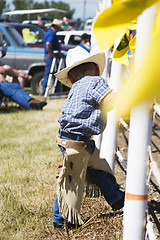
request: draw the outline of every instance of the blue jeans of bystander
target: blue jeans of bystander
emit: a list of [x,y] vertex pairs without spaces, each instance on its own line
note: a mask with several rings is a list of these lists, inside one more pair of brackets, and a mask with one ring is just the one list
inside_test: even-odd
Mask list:
[[19,84],[15,83],[4,82],[0,82],[0,92],[5,96],[16,102],[16,103],[20,105],[26,109],[30,110],[31,108],[29,104],[29,102],[32,98],[24,91]]

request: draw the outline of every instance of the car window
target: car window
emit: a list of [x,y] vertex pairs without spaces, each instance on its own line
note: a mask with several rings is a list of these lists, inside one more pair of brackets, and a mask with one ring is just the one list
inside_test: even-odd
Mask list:
[[59,40],[60,43],[63,44],[64,44],[64,41],[65,35],[58,35],[57,33],[57,36]]
[[9,34],[12,38],[14,42],[15,42],[17,46],[25,46],[25,41],[24,43],[23,39],[17,31],[12,27],[6,27],[6,29]]
[[74,45],[78,45],[81,41],[81,36],[75,35],[71,35],[69,39],[68,44]]
[[40,44],[44,44],[44,41],[45,31],[38,27],[33,26],[29,26],[25,25],[27,26],[23,25],[25,26],[15,26],[16,29],[20,34],[23,38],[24,41],[29,44],[38,44],[36,43]]

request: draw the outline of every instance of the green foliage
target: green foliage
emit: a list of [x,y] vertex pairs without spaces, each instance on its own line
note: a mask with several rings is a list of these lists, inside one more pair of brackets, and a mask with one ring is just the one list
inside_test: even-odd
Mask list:
[[0,15],[2,15],[3,11],[4,10],[6,5],[6,1],[4,0],[0,0]]
[[25,10],[28,9],[32,9],[33,7],[33,0],[22,0],[24,1],[20,0],[13,0],[13,5],[14,5],[16,10],[25,9]]
[[45,3],[41,3],[35,2],[34,5],[35,10],[36,9],[40,9],[49,8],[49,3],[46,1],[43,2]]
[[[61,1],[57,2],[52,1],[51,3],[51,7],[54,8],[62,9],[63,10],[67,11],[67,13],[63,15],[66,17],[70,19],[72,19],[72,17],[75,11],[75,9],[70,9],[70,8],[69,4],[65,3]],[[55,14],[55,18],[59,18],[61,17],[57,14]]]

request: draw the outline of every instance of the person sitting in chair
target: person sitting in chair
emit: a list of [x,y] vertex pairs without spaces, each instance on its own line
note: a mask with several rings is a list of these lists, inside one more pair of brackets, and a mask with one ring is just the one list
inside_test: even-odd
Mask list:
[[[25,82],[30,80],[32,76],[26,75],[23,72],[13,68],[11,66],[7,65],[2,65],[1,61],[0,63],[0,105],[1,105],[3,97],[6,97],[12,100],[22,107],[22,108],[30,110],[31,109],[41,109],[47,104],[46,101],[40,101],[35,99],[28,95],[28,93],[23,89],[24,87]],[[11,82],[7,82],[6,79],[7,76],[13,77],[12,78]]]

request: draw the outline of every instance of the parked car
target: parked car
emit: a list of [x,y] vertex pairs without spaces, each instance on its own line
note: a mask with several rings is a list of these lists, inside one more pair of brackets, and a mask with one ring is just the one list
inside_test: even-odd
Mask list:
[[40,48],[32,48],[27,46],[20,35],[17,31],[17,30],[12,27],[8,24],[2,23],[0,23],[0,35],[2,36],[2,40],[7,46],[7,52],[6,56],[0,61],[4,64],[8,64],[14,68],[24,71],[27,75],[28,74],[32,76],[31,84],[32,92],[35,94],[41,94],[42,88],[41,84],[43,77],[45,64],[44,59],[44,49]]
[[14,23],[10,23],[9,25],[15,28],[19,33],[23,39],[26,44],[31,47],[35,47],[44,48],[44,41],[45,31],[43,29],[38,26],[30,24],[24,24]]
[[92,26],[93,19],[87,19],[84,24],[84,30],[86,31],[87,30],[91,30]]
[[83,33],[87,33],[90,37],[91,35],[91,31],[88,31],[79,30],[75,31],[59,31],[58,30],[57,35],[59,39],[59,41],[62,45],[63,44],[69,45],[67,44],[74,46],[78,45],[81,41],[81,36]]
[[[27,74],[32,76],[31,84],[30,85],[32,89],[32,93],[35,94],[41,95],[42,91],[42,84],[44,73],[45,64],[44,59],[44,49],[35,47],[33,48],[29,47],[24,41],[20,34],[18,32],[14,27],[12,27],[10,23],[4,24],[6,23],[0,23],[0,35],[4,44],[7,46],[7,52],[6,56],[0,61],[4,64],[10,65],[11,67],[24,71],[26,75]],[[62,54],[64,57],[65,60],[65,55],[62,51]]]
[[6,54],[7,50],[7,46],[3,41],[2,36],[0,33],[0,58],[3,58]]
[[[3,64],[7,64],[15,68],[23,71],[27,74],[32,75],[31,86],[33,94],[42,94],[42,84],[44,73],[45,64],[44,59],[44,43],[43,41],[45,33],[42,29],[39,30],[40,27],[32,25],[27,24],[27,25],[12,23],[0,23],[0,34],[3,38],[3,42],[7,45],[7,53],[5,57],[1,60]],[[26,26],[32,31],[38,33],[39,40],[29,44],[25,43],[22,37],[22,30],[26,28]],[[74,42],[74,45],[69,45],[66,39],[65,44],[61,45],[63,50],[62,54],[64,54],[64,58],[68,49],[75,47],[76,42]],[[75,36],[79,37],[84,31],[69,31],[71,38],[73,34]],[[65,31],[62,31],[63,34],[68,37],[68,34],[65,35]]]

